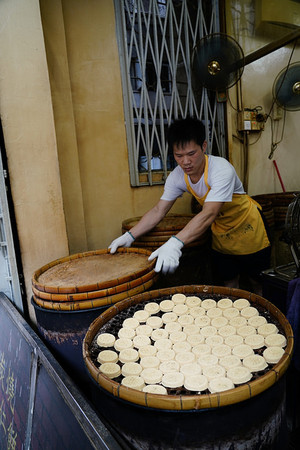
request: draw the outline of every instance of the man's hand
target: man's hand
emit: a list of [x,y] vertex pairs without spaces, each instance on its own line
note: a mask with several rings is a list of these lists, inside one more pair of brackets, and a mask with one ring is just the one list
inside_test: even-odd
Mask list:
[[121,236],[117,238],[109,245],[110,253],[115,253],[118,247],[130,247],[134,241],[135,239],[130,232],[126,232]]
[[152,253],[148,259],[150,261],[157,257],[157,261],[155,267],[155,272],[159,272],[161,269],[163,274],[172,273],[175,271],[179,264],[179,260],[182,254],[181,249],[184,245],[184,243],[173,235],[168,241]]

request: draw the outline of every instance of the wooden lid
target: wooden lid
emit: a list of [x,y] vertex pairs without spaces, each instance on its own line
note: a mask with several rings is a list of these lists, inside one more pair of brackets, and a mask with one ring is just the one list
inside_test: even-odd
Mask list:
[[[280,379],[288,368],[292,354],[294,341],[292,329],[288,321],[278,308],[262,297],[246,291],[230,288],[211,286],[198,286],[190,285],[163,289],[146,292],[127,299],[108,309],[102,314],[90,325],[83,342],[83,357],[89,373],[99,386],[114,396],[132,403],[152,408],[174,410],[195,410],[220,407],[241,402],[259,394],[266,390]],[[172,295],[176,293],[182,293],[190,295],[204,296],[208,298],[214,294],[233,299],[244,298],[250,301],[253,306],[260,306],[278,321],[283,330],[287,340],[287,344],[284,354],[278,363],[273,366],[268,372],[254,380],[245,383],[233,389],[219,393],[195,395],[161,395],[142,392],[126,387],[104,376],[94,364],[91,357],[90,348],[94,338],[104,325],[122,311],[127,309],[131,306],[148,301],[158,300],[162,297]]]
[[85,292],[99,290],[116,286],[130,281],[142,276],[154,268],[155,261],[148,262],[148,258],[151,253],[149,250],[138,248],[118,248],[117,252],[111,255],[108,249],[99,250],[76,254],[50,262],[36,271],[33,275],[32,280],[32,284],[36,290],[51,293],[65,293],[70,294],[80,292]]
[[[185,215],[175,214],[167,214],[161,221],[157,226],[153,228],[149,234],[173,231],[179,231],[196,215],[192,214]],[[135,225],[138,223],[141,218],[141,216],[138,217],[130,218],[122,222],[122,228],[127,231],[131,229]]]

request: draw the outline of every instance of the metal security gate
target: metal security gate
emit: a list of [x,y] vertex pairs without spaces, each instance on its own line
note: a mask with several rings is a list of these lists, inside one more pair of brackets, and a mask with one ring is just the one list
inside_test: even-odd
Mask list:
[[2,130],[0,128],[0,207],[0,292],[2,292],[13,302],[20,312],[24,312],[18,272],[17,267],[15,249],[11,225],[7,195],[7,189],[6,182],[7,172],[3,168],[2,154],[3,148]]
[[[166,143],[166,129],[173,119],[189,116],[197,117],[205,123],[208,140],[208,153],[225,156],[224,104],[217,102],[215,93],[202,89],[193,78],[191,71],[192,50],[203,36],[219,31],[219,0],[203,0],[115,0],[116,22],[122,80],[131,183],[134,186],[158,184],[164,183],[168,172],[176,166],[173,156]],[[161,177],[156,173],[161,172]]]

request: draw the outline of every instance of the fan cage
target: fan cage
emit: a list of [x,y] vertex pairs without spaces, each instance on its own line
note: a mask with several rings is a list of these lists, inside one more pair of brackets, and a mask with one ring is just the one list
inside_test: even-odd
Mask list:
[[[243,74],[244,66],[244,54],[242,48],[236,40],[230,36],[224,33],[212,33],[200,39],[193,49],[192,60],[192,66],[194,74],[194,83],[198,83],[210,90],[215,90],[219,91],[228,89],[236,84]],[[220,71],[215,74],[210,74],[208,66],[212,61],[216,61],[220,66]]]
[[278,106],[288,111],[295,111],[300,110],[300,96],[297,90],[293,90],[295,85],[300,82],[300,62],[296,62],[287,66],[279,72],[274,82],[272,91],[274,100]]

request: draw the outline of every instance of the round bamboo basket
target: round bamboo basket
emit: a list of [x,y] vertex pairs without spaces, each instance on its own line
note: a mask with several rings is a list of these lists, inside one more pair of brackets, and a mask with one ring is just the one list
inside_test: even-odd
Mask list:
[[85,300],[77,301],[49,301],[33,295],[33,299],[36,304],[41,307],[47,309],[51,310],[64,311],[72,311],[83,310],[101,307],[107,307],[129,297],[148,290],[154,283],[158,279],[158,275],[153,269],[148,275],[141,277],[141,284],[135,287],[130,288],[125,291],[119,293],[114,295],[110,295],[105,297],[95,298]]
[[[177,411],[198,410],[222,407],[235,404],[255,397],[275,384],[285,373],[291,361],[294,339],[290,324],[278,308],[262,297],[246,291],[222,287],[210,286],[200,286],[190,285],[149,291],[127,299],[108,309],[91,323],[83,342],[83,358],[89,373],[97,385],[106,392],[117,398],[133,404],[149,408]],[[258,378],[227,391],[217,393],[201,395],[162,395],[146,393],[126,387],[114,381],[102,374],[93,362],[91,355],[91,345],[104,325],[117,316],[121,312],[132,306],[150,301],[156,301],[176,293],[183,293],[187,295],[198,295],[201,299],[210,298],[218,299],[226,297],[233,299],[244,298],[248,300],[252,306],[259,306],[269,313],[280,325],[287,339],[287,344],[284,354],[278,363],[263,375]]]
[[83,293],[113,288],[136,279],[142,276],[153,269],[155,262],[149,262],[148,258],[151,253],[147,250],[132,248],[118,248],[116,254],[112,255],[108,249],[104,249],[76,254],[55,260],[45,265],[33,273],[32,285],[37,291],[57,294],[68,294]]
[[[170,234],[170,232],[179,231],[194,217],[194,214],[189,214],[185,215],[179,214],[167,214],[158,225],[157,225],[151,230],[151,234],[156,234],[165,233]],[[134,226],[138,223],[142,216],[137,217],[129,218],[123,221],[122,226],[123,231],[128,231]]]
[[[196,214],[189,214],[185,215],[177,214],[169,214],[164,217],[160,223],[149,232],[135,240],[134,245],[138,248],[144,248],[154,250],[164,244],[175,233],[179,232]],[[192,247],[202,246],[208,242],[210,235],[210,231],[208,230],[195,241],[185,246],[184,249]],[[124,233],[129,230],[138,223],[142,216],[127,219],[122,222],[122,232]]]
[[125,283],[119,284],[113,287],[100,290],[93,291],[81,292],[74,294],[54,294],[42,291],[40,291],[33,286],[32,287],[33,294],[38,298],[49,301],[54,302],[71,302],[88,301],[116,295],[132,289],[142,284],[147,282],[154,277],[154,271],[152,270],[141,276]]
[[119,248],[113,256],[107,249],[78,254],[56,260],[44,266],[35,272],[32,278],[33,301],[42,308],[70,311],[92,308],[113,304],[127,297],[143,292],[153,285],[158,276],[153,269],[155,261],[148,262],[151,252],[144,249],[130,248]]
[[265,208],[267,204],[270,209],[269,203],[271,203],[273,209],[274,217],[274,223],[275,227],[281,227],[284,225],[288,207],[290,203],[294,200],[295,196],[299,191],[294,192],[285,192],[277,193],[261,194],[253,196],[253,199],[259,203],[262,207],[262,209],[266,217]]

